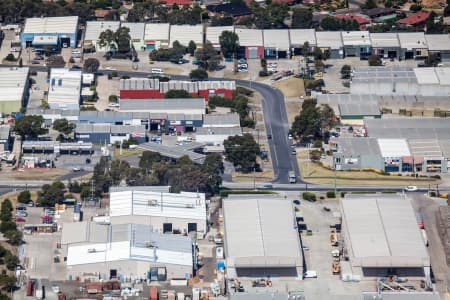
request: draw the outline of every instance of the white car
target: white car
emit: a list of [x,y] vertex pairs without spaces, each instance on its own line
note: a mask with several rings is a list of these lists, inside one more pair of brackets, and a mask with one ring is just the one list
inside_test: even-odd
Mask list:
[[418,191],[418,187],[416,186],[407,186],[403,189],[408,192],[413,192]]
[[109,103],[109,105],[107,106],[112,107],[120,107],[120,105],[121,104],[117,103],[112,102],[114,103]]
[[315,271],[310,270],[310,271],[305,272],[303,275],[304,278],[317,278],[317,272]]

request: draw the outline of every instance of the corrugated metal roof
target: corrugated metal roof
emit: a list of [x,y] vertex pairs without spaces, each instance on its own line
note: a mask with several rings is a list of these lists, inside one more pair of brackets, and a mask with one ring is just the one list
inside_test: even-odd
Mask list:
[[169,41],[170,25],[169,23],[147,23],[145,27],[145,33],[144,37],[147,42],[147,40],[160,41]]
[[207,127],[209,128],[202,127],[198,127],[196,131],[196,135],[227,135],[229,136],[240,135],[243,133],[242,132],[241,128],[233,127]]
[[315,46],[317,43],[316,38],[315,29],[289,29],[290,41],[291,45],[299,46],[303,46],[305,42],[308,42],[310,46]]
[[147,111],[151,112],[174,113],[190,113],[194,111],[197,111],[203,114],[205,111],[205,102],[203,98],[183,98],[181,99],[141,99],[137,100],[129,99],[120,99],[120,109],[124,111]]
[[227,261],[234,262],[234,266],[242,265],[258,267],[276,267],[282,264],[283,266],[298,267],[302,266],[302,257],[298,233],[295,224],[294,211],[290,200],[275,198],[264,198],[232,197],[223,199],[223,211],[225,223],[225,242],[227,257]]
[[130,35],[131,39],[137,39],[141,40],[144,39],[144,35],[146,23],[137,23],[123,22],[125,23],[121,23],[121,27],[126,27],[130,29]]
[[273,29],[271,30],[263,30],[263,34],[264,46],[266,48],[276,48],[280,50],[285,50],[285,51],[290,49],[290,46],[289,31],[284,29]]
[[409,50],[416,49],[423,49],[428,47],[428,45],[423,32],[400,32],[399,31],[398,36],[400,42],[401,48]]
[[0,67],[0,102],[5,101],[16,101],[21,102],[23,97],[25,88],[28,82],[28,78],[29,68],[26,67],[22,68],[10,67],[12,68],[4,67]]
[[381,154],[377,139],[375,138],[337,138],[338,151],[342,153],[346,156],[354,156],[356,157],[360,155],[370,155],[381,156]]
[[235,32],[238,36],[240,45],[245,47],[246,46],[262,46],[264,45],[263,40],[263,34],[262,30],[256,29],[235,28]]
[[234,26],[208,26],[206,29],[206,40],[210,42],[214,45],[219,45],[220,47],[219,38],[223,32],[223,31],[227,31],[234,32]]
[[396,33],[371,33],[370,36],[371,41],[373,49],[374,48],[384,48],[384,47],[388,48],[390,47],[394,48],[396,47],[400,47],[400,42],[398,38],[398,34]]
[[344,228],[350,243],[348,246],[351,256],[351,261],[353,265],[369,266],[386,267],[394,266],[397,267],[421,267],[430,265],[429,257],[416,221],[415,214],[409,199],[401,195],[389,195],[374,194],[370,195],[347,195],[341,201],[341,207],[344,220],[345,228]]
[[343,47],[343,43],[341,33],[340,31],[316,31],[316,35],[317,45],[318,47],[334,49],[339,49]]
[[406,139],[389,139],[379,138],[378,141],[379,146],[381,154],[384,157],[396,157],[411,156],[408,145]]
[[339,106],[339,110],[340,116],[377,116],[381,115],[377,102],[361,102],[357,103],[340,103]]
[[145,125],[111,125],[111,134],[123,134],[140,133],[144,133],[146,132]]
[[128,79],[120,79],[120,90],[159,90],[160,84],[159,79],[155,78],[156,79],[138,78],[130,78]]
[[414,73],[419,84],[439,84],[439,80],[434,69],[435,68],[414,68]]
[[145,191],[162,192],[169,193],[170,191],[170,186],[127,186],[123,187],[119,186],[112,186],[108,189],[110,193],[114,192],[129,191]]
[[370,137],[389,138],[424,139],[422,138],[431,139],[450,139],[450,131],[447,129],[450,128],[450,119],[442,118],[387,118],[385,119],[365,119],[364,121],[365,125],[368,130],[368,134]]
[[371,46],[370,35],[368,31],[343,31],[341,32],[343,43],[346,46]]
[[24,28],[23,33],[56,33],[60,34],[65,33],[72,33],[77,34],[78,16],[66,16],[64,17],[56,17],[34,18],[27,18],[25,24]]
[[64,109],[78,107],[80,102],[81,85],[82,71],[73,71],[66,68],[52,68],[51,70],[49,82],[47,101],[51,108],[57,108]]
[[431,51],[440,51],[444,50],[449,51],[450,49],[450,34],[444,35],[446,34],[426,34],[425,37],[426,40],[428,45],[428,49]]
[[240,127],[240,119],[238,114],[236,113],[230,113],[226,114],[214,114],[216,115],[206,114],[204,117],[203,127],[218,127],[225,126]]
[[363,292],[363,300],[439,300],[441,299],[438,293],[432,292],[422,292],[418,291],[408,292],[396,291],[394,292],[383,292],[379,293],[371,292]]
[[197,25],[170,25],[170,45],[172,45],[174,41],[178,41],[182,45],[187,47],[190,41],[194,41],[197,45],[201,45],[203,42],[203,27],[202,23]]
[[84,39],[88,41],[96,41],[98,40],[101,33],[109,29],[113,32],[116,32],[117,30],[120,26],[120,22],[118,21],[88,21],[86,24],[86,30]]
[[184,156],[188,156],[193,162],[198,163],[203,163],[206,156],[192,151],[189,151],[182,147],[171,147],[160,144],[153,143],[149,142],[151,143],[146,143],[138,145],[138,149],[139,148],[143,150],[151,151],[160,153],[162,156],[177,159]]
[[438,142],[438,140],[434,139],[425,139],[427,137],[424,137],[424,139],[413,139],[408,140],[409,150],[410,148],[411,154],[414,156],[427,157],[436,157],[440,158],[442,157],[442,153],[441,148]]

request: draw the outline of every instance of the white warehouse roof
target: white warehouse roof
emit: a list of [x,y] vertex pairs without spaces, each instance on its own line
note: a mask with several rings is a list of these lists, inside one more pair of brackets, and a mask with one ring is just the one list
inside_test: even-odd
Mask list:
[[406,139],[380,139],[382,138],[378,139],[378,143],[380,148],[381,155],[384,157],[397,157],[410,156],[411,154]]
[[145,26],[146,26],[145,23],[123,23],[122,22],[121,27],[127,27],[130,31],[130,35],[131,39],[141,40],[144,38]]
[[343,43],[341,33],[340,31],[316,31],[317,46],[322,48],[339,49],[343,47]]
[[343,44],[347,46],[371,46],[370,35],[368,31],[343,31],[341,32],[342,36]]
[[425,35],[425,39],[426,39],[428,45],[428,49],[431,51],[435,51],[450,50],[450,34],[446,35],[440,34],[428,34],[430,35]]
[[178,41],[182,45],[187,47],[190,41],[194,41],[197,45],[201,45],[203,42],[203,27],[202,23],[197,25],[170,25],[170,45],[172,45],[174,41]]
[[23,33],[76,33],[78,24],[78,16],[69,16],[65,17],[57,17],[35,18],[27,18],[25,24],[24,28]]
[[398,34],[396,33],[371,33],[370,36],[372,47],[377,48],[392,47],[392,48],[396,47],[400,47],[400,42],[398,38]]
[[170,25],[169,23],[147,23],[145,26],[145,40],[162,41],[160,40],[167,41],[169,40]]
[[0,67],[0,101],[22,101],[24,90],[27,85],[28,75],[30,69],[26,67],[22,68],[16,68]]
[[234,32],[234,26],[210,26],[206,28],[206,40],[210,42],[214,45],[220,45],[219,37],[220,37],[223,32],[223,31],[227,31]]
[[344,230],[349,243],[347,247],[349,251],[352,265],[366,267],[424,267],[430,265],[429,257],[416,220],[414,211],[409,199],[401,195],[389,195],[373,194],[371,195],[346,195],[341,201]]
[[120,26],[120,22],[118,21],[88,21],[86,24],[86,30],[84,40],[91,41],[96,41],[98,40],[101,33],[109,29],[113,32],[116,32],[117,30]]
[[53,68],[51,70],[48,88],[48,94],[47,101],[51,108],[68,109],[66,108],[74,109],[78,107],[80,101],[81,83],[82,71],[73,71],[66,68]]
[[313,29],[290,29],[289,32],[291,45],[299,46],[303,46],[305,42],[308,42],[310,46],[314,46],[317,44],[315,30]]
[[271,30],[263,30],[263,34],[264,46],[266,48],[271,48],[275,49],[276,48],[280,50],[289,50],[290,46],[289,31],[284,29],[273,29]]
[[115,192],[110,193],[110,217],[123,216],[148,216],[192,219],[206,221],[206,205],[204,193],[185,192],[177,193],[167,193],[136,190],[131,190],[127,191]]
[[427,48],[427,44],[424,33],[422,32],[400,32],[399,31],[398,36],[400,42],[401,48],[409,50],[416,49],[420,49]]
[[227,259],[228,262],[236,267],[300,267],[302,264],[302,257],[298,233],[295,224],[294,211],[290,201],[273,197],[265,198],[231,197],[223,200],[223,211],[225,223],[225,240]]
[[258,29],[251,29],[237,28],[236,27],[235,32],[239,37],[239,41],[240,45],[245,47],[248,46],[263,46],[263,34],[262,30]]

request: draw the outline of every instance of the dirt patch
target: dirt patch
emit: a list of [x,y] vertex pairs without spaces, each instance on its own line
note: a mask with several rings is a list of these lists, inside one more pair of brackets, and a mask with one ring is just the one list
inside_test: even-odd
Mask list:
[[273,83],[273,86],[279,89],[285,96],[286,97],[300,97],[305,95],[304,84],[303,80],[298,78],[292,77]]
[[25,170],[21,172],[19,171],[15,171],[15,173],[11,176],[15,179],[20,180],[54,180],[61,176],[68,174],[69,172],[68,170],[56,168],[51,169],[43,168],[36,168],[32,169],[22,169]]
[[236,172],[233,176],[233,181],[240,182],[249,182],[253,181],[258,182],[264,182],[271,181],[273,178],[273,171],[271,170],[265,170],[262,172],[250,173],[246,173]]
[[[16,191],[18,192],[11,192],[0,196],[0,203],[4,201],[5,199],[9,199],[12,203],[14,207],[15,207],[18,202],[17,198],[20,193],[20,191]],[[38,196],[37,195],[38,190],[30,190],[31,198],[32,201],[36,202]]]
[[288,123],[291,124],[292,124],[296,116],[299,115],[301,109],[302,103],[300,100],[296,99],[286,99],[285,104],[286,104],[286,108],[288,119]]

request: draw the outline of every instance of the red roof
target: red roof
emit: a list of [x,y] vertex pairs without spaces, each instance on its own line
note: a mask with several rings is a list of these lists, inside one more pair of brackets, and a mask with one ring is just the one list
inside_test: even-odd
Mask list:
[[353,19],[358,22],[359,25],[365,25],[370,23],[370,20],[358,15],[354,14],[343,14],[339,15],[335,15],[334,17],[338,19]]
[[169,6],[171,6],[175,4],[180,5],[190,5],[194,2],[191,0],[161,0],[160,2],[164,3]]
[[422,11],[419,12],[414,14],[406,18],[402,19],[398,21],[399,24],[408,25],[414,25],[419,24],[425,22],[428,18],[430,14],[430,12]]

